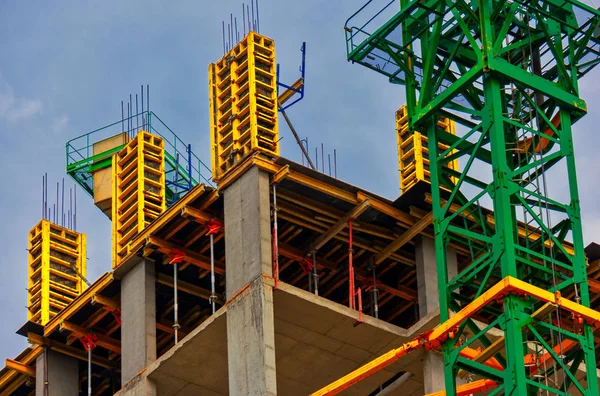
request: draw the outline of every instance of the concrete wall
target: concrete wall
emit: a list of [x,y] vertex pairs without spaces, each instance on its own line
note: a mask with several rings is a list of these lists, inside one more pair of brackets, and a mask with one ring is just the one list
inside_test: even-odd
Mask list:
[[[79,363],[77,359],[67,356],[51,350],[47,350],[47,357],[43,352],[36,360],[36,396],[75,396],[79,395]],[[45,383],[46,377],[48,382],[47,388],[48,392],[46,394]],[[46,372],[46,363],[47,365],[47,375]]]

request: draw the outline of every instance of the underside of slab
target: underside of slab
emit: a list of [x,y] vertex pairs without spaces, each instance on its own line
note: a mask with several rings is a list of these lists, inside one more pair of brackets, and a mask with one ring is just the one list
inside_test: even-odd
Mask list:
[[[274,291],[275,341],[278,395],[308,395],[376,357],[434,327],[438,321],[438,314],[434,311],[409,329],[403,329],[368,316],[363,316],[363,323],[358,322],[359,316],[358,312],[284,283],[279,283],[279,287]],[[228,395],[228,366],[226,305],[168,352],[151,365],[140,375],[155,384],[157,395]],[[412,376],[395,394],[406,396],[423,394],[422,373],[422,352],[416,351],[345,391],[343,395],[366,395],[376,390],[379,386],[399,373],[410,372]],[[265,286],[273,286],[271,278],[262,277]],[[137,382],[142,386],[145,381],[138,378]],[[122,395],[134,394],[127,390]],[[237,298],[246,298],[243,292]]]

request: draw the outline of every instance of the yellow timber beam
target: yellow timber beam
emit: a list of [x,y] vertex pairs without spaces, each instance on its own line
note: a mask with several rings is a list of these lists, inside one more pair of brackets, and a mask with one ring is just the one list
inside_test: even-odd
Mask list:
[[[199,254],[189,249],[179,245],[166,241],[154,236],[149,236],[147,239],[147,244],[157,246],[157,250],[163,254],[168,255],[172,253],[173,249],[177,249],[181,251],[185,254],[184,260],[200,268],[210,271],[211,269],[210,259]],[[215,273],[222,275],[225,271],[225,266],[223,262],[219,260],[215,260]]]
[[[101,347],[115,353],[120,354],[121,352],[121,345],[120,341],[111,338],[103,334],[96,332],[93,333],[97,338],[96,344]],[[67,331],[72,333],[76,338],[81,338],[88,334],[92,332],[91,330],[66,321],[61,323],[60,327],[60,331]]]
[[[27,336],[29,343],[47,347],[55,351],[80,360],[87,362],[88,358],[88,354],[81,349],[70,346],[64,344],[33,333],[28,333]],[[120,364],[107,359],[96,356],[92,356],[92,363],[105,368],[120,370]]]
[[49,336],[59,327],[62,322],[69,319],[83,307],[92,302],[93,296],[105,289],[110,284],[111,284],[114,278],[113,273],[105,273],[91,286],[87,289],[56,316],[44,327],[44,336]]
[[[0,379],[0,395],[9,395],[21,385],[25,381],[24,377],[21,381],[14,379],[23,373],[15,370],[8,370]],[[29,364],[35,363],[36,358],[43,353],[43,348],[39,346],[35,346],[23,357],[21,359],[19,363],[26,365],[31,365]]]
[[35,367],[32,366],[12,359],[7,358],[6,361],[6,368],[17,371],[17,372],[31,377],[35,377],[36,373]]
[[120,303],[119,301],[115,299],[111,299],[98,294],[96,294],[92,296],[91,304],[92,303],[93,305],[98,304],[99,304],[109,311],[112,311],[120,309]]
[[294,82],[291,86],[292,89],[287,89],[282,93],[278,96],[278,102],[279,106],[281,106],[291,98],[304,84],[304,78],[300,78]]
[[[184,281],[178,279],[178,290],[182,291],[195,296],[208,300],[210,299],[211,292],[208,290]],[[173,277],[162,273],[157,273],[157,282],[164,285],[172,287],[174,286],[174,281]]]
[[349,221],[357,219],[361,214],[369,208],[370,204],[370,199],[366,199],[341,218],[333,225],[326,231],[319,236],[315,241],[310,244],[309,252],[317,251],[330,240],[336,236],[339,232],[347,226]]
[[410,228],[387,246],[376,255],[374,259],[374,264],[378,265],[399,249],[418,235],[424,230],[432,223],[434,213],[430,212],[426,215]]

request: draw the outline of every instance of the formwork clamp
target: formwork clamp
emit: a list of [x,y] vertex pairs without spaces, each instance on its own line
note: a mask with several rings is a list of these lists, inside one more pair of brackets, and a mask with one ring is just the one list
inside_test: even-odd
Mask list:
[[97,345],[96,344],[97,340],[98,342],[98,338],[95,334],[91,333],[89,333],[80,338],[80,342],[81,342],[86,352],[88,352],[95,349]]

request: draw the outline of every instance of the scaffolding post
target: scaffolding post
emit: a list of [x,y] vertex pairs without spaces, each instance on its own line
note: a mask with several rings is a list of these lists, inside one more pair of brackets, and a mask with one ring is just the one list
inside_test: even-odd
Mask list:
[[173,264],[173,277],[174,299],[174,321],[173,325],[174,335],[174,344],[177,345],[178,341],[178,331],[180,327],[178,320],[178,269],[178,263],[181,263],[185,257],[185,253],[177,249],[172,249],[171,253],[169,257],[169,264]]

